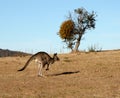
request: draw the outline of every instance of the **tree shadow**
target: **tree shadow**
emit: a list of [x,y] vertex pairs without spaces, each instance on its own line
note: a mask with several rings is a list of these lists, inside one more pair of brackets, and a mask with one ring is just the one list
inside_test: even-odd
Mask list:
[[65,72],[54,74],[48,75],[51,76],[57,76],[66,75],[79,73],[81,71],[72,71],[74,72],[70,71],[69,72]]

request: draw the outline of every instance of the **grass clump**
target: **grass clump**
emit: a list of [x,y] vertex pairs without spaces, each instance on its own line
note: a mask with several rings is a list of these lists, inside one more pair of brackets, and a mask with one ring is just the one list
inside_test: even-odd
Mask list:
[[92,46],[88,47],[88,52],[101,52],[102,50],[102,48],[96,45],[90,45]]

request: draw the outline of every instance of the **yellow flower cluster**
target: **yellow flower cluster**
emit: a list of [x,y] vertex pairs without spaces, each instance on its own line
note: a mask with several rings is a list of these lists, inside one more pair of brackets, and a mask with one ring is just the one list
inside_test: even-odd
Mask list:
[[60,27],[59,34],[62,39],[68,39],[73,35],[74,27],[74,22],[71,20],[66,20],[68,21],[64,21]]

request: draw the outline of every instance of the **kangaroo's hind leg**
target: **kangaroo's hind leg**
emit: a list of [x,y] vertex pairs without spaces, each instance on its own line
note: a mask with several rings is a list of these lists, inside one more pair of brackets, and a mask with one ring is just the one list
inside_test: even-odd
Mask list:
[[38,66],[38,76],[42,76],[41,77],[43,76],[42,73],[43,64],[41,63],[39,63]]
[[47,64],[46,72],[48,69],[49,71],[49,64]]

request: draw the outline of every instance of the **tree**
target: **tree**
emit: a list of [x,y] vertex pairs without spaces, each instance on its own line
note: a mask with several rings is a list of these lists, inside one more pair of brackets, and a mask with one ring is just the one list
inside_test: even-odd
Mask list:
[[83,35],[85,34],[86,30],[91,30],[93,28],[94,30],[95,26],[95,22],[96,14],[93,10],[92,13],[89,13],[86,9],[82,8],[77,8],[79,9],[75,9],[74,12],[75,13],[74,18],[70,12],[68,19],[61,24],[60,29],[58,33],[58,34],[63,41],[66,42],[68,48],[72,49],[71,50],[76,52],[76,50],[77,52],[80,45],[80,42]]

